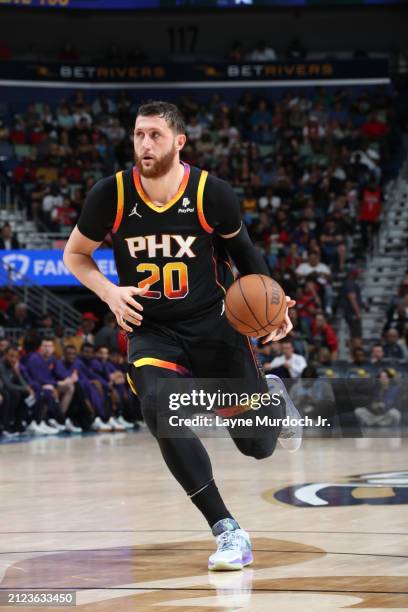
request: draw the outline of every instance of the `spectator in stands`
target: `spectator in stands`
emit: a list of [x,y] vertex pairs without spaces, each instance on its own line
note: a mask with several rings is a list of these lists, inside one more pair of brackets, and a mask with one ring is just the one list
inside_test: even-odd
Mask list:
[[408,331],[408,292],[403,298],[401,302],[398,307],[398,319],[397,324],[400,334],[405,336]]
[[361,345],[362,339],[362,325],[363,303],[360,285],[357,281],[361,272],[359,268],[353,268],[348,272],[347,277],[342,287],[340,298],[344,314],[344,316],[349,328],[350,338],[350,348],[353,349]]
[[312,323],[311,333],[312,339],[312,344],[315,350],[324,347],[328,348],[330,350],[333,361],[337,358],[338,342],[336,334],[332,326],[327,321],[323,313],[317,313],[315,318]]
[[366,366],[368,363],[367,355],[365,351],[362,347],[357,347],[353,350],[352,357],[352,366],[358,367],[357,368]]
[[344,271],[347,254],[345,235],[341,233],[339,225],[333,217],[328,219],[323,228],[320,238],[323,253],[327,262],[332,266],[336,266],[339,271]]
[[50,216],[50,220],[54,225],[54,229],[58,229],[58,231],[69,230],[73,228],[76,222],[78,216],[77,212],[71,203],[71,200],[69,196],[64,196],[62,201],[62,205],[52,209]]
[[320,261],[319,253],[314,252],[310,252],[308,256],[308,261],[303,263],[296,269],[296,273],[299,279],[302,280],[308,279],[317,281],[323,290],[325,310],[329,317],[332,313],[332,308],[333,294],[331,282],[332,277],[330,268],[325,264]]
[[330,368],[333,364],[331,354],[329,349],[325,347],[321,347],[317,352],[315,355],[314,360],[315,365],[318,367]]
[[8,250],[15,249],[19,249],[20,247],[18,239],[13,235],[12,230],[10,224],[6,222],[3,226],[1,230],[0,241],[0,250],[3,249]]
[[370,359],[370,363],[374,365],[383,365],[383,361],[385,357],[383,345],[380,343],[375,343],[371,348]]
[[2,422],[5,430],[11,433],[20,432],[24,431],[23,422],[27,417],[28,408],[33,406],[38,402],[34,391],[22,374],[20,370],[18,347],[14,346],[9,346],[6,350],[2,359],[0,359],[0,379],[3,384],[2,394],[7,400],[8,413],[3,416]]
[[11,305],[6,314],[7,318],[5,325],[10,328],[16,328],[27,329],[33,326],[33,320],[28,310],[27,304],[23,302],[18,302],[12,305]]
[[83,376],[96,390],[97,400],[94,404],[98,416],[95,419],[91,427],[94,431],[123,431],[124,427],[117,422],[113,416],[112,409],[112,402],[110,381],[106,379],[97,360],[95,358],[94,345],[84,341],[78,360],[78,364],[79,374]]
[[92,312],[88,311],[83,313],[82,318],[82,322],[80,330],[79,329],[78,334],[82,339],[82,343],[86,343],[94,345],[95,341],[94,331],[96,326],[96,324],[99,320],[97,316]]
[[56,424],[65,423],[64,429],[70,427],[71,423],[67,422],[67,413],[75,391],[75,384],[78,380],[78,375],[74,372],[69,376],[61,380],[57,380],[55,373],[56,360],[54,356],[54,344],[52,339],[43,339],[38,349],[29,355],[25,363],[25,367],[28,375],[40,388],[48,405],[48,411],[49,423],[57,432],[63,429]]
[[385,334],[385,341],[383,346],[385,358],[395,360],[403,360],[407,359],[407,353],[402,344],[398,330],[394,328],[390,328]]
[[75,110],[73,116],[74,122],[74,126],[76,129],[76,133],[78,134],[86,132],[91,127],[93,123],[93,119],[90,113],[88,108],[85,104],[81,102],[76,105]]
[[95,348],[97,349],[101,346],[106,346],[110,352],[118,350],[118,332],[116,319],[112,312],[108,311],[105,315],[103,320],[104,324],[95,335]]
[[275,195],[272,187],[268,186],[262,196],[258,200],[258,208],[261,210],[267,209],[272,211],[276,211],[280,207],[281,203],[281,198]]
[[317,311],[322,308],[322,302],[318,290],[318,284],[310,280],[305,283],[305,286],[299,286],[296,292],[296,307],[298,314],[300,327],[304,334],[309,338],[311,337],[311,327]]
[[286,56],[288,59],[299,60],[305,59],[307,54],[306,49],[302,45],[299,38],[294,38],[286,50]]
[[5,352],[10,345],[11,344],[9,339],[6,335],[4,327],[0,327],[0,358],[4,357]]
[[125,429],[133,429],[134,424],[125,419],[124,414],[129,414],[129,406],[130,400],[128,387],[126,384],[126,377],[120,366],[118,366],[111,361],[108,347],[104,346],[100,346],[97,351],[96,356],[96,360],[99,365],[99,372],[109,383],[111,391],[113,414],[111,424],[116,425],[115,430],[119,430],[118,425]]
[[60,194],[59,189],[57,184],[52,184],[50,189],[50,193],[43,198],[41,207],[42,219],[43,223],[48,227],[50,231],[55,231],[55,226],[52,220],[52,213],[55,209],[63,207],[63,196]]
[[304,357],[294,352],[293,344],[291,340],[284,340],[280,343],[281,351],[282,351],[281,355],[276,357],[270,362],[264,364],[264,371],[267,372],[275,373],[280,376],[286,378],[299,378],[302,372],[307,365],[307,363]]
[[197,115],[192,115],[189,121],[186,126],[186,132],[188,137],[191,142],[197,141],[201,139],[203,131],[203,127],[198,121]]
[[378,377],[378,382],[368,407],[359,407],[354,410],[355,414],[360,423],[364,426],[372,427],[373,426],[382,427],[397,426],[401,420],[401,411],[398,409],[399,405],[401,393],[399,386],[395,383],[393,373],[388,369],[384,369],[379,372]]
[[403,295],[396,299],[393,299],[392,303],[388,309],[388,323],[386,326],[386,330],[391,325],[395,326],[401,336],[405,336],[406,332],[408,328],[408,291],[405,290],[405,286],[403,286]]
[[378,231],[380,220],[382,201],[381,189],[380,188],[375,180],[371,180],[369,184],[363,189],[361,197],[361,202],[359,214],[359,220],[362,236],[362,243],[365,250],[367,249],[372,235]]
[[263,99],[258,102],[257,109],[251,114],[250,121],[251,127],[254,132],[259,131],[264,131],[268,130],[271,124],[272,120],[272,115],[268,108],[267,100]]
[[300,377],[290,389],[290,396],[300,412],[304,415],[314,419],[320,417],[330,419],[333,415],[335,404],[335,398],[330,383],[322,379],[319,379],[316,368],[312,366],[308,366],[303,369]]
[[[8,355],[4,357],[3,366],[3,372],[0,378],[5,381],[5,391],[8,402],[9,410],[7,420],[14,419],[23,426],[25,421],[29,423],[25,430],[28,434],[35,435],[48,435],[58,433],[56,429],[48,425],[45,421],[48,409],[46,400],[43,395],[41,387],[32,380],[25,366],[20,358],[18,348],[10,344],[5,350]],[[29,345],[24,338],[25,347]],[[20,432],[24,427],[18,427]]]
[[399,286],[398,293],[395,297],[394,295],[391,300],[387,309],[387,321],[384,327],[385,332],[390,327],[397,324],[399,310],[399,306],[405,303],[405,296],[408,295],[408,274],[406,274],[403,279]]
[[248,56],[248,60],[253,61],[258,61],[262,62],[271,61],[276,61],[277,58],[275,50],[268,46],[265,41],[259,41],[256,46],[256,47]]
[[57,124],[61,131],[61,134],[63,134],[65,130],[69,131],[75,126],[75,121],[73,116],[70,110],[69,106],[64,103],[57,108],[56,117]]
[[70,376],[75,370],[78,375],[78,381],[76,386],[79,387],[80,411],[77,415],[77,419],[83,427],[97,431],[112,431],[111,426],[103,422],[103,419],[107,418],[108,411],[103,390],[100,384],[92,382],[95,378],[92,368],[90,368],[89,361],[78,358],[78,353],[76,347],[71,344],[64,345],[63,358],[57,363],[57,369],[59,377]]

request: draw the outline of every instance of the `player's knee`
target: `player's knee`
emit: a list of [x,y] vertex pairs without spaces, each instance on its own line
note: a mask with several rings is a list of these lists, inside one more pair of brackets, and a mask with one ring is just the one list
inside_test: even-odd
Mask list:
[[275,449],[275,445],[268,441],[260,440],[245,440],[246,444],[240,444],[238,447],[242,454],[255,459],[265,459],[268,457],[270,457]]
[[273,453],[274,449],[260,447],[262,448],[255,448],[253,453],[252,455],[255,459],[260,460],[270,457]]
[[275,444],[273,444],[268,441],[256,440],[252,444],[249,448],[248,455],[258,460],[264,459],[270,457],[273,453],[275,448]]

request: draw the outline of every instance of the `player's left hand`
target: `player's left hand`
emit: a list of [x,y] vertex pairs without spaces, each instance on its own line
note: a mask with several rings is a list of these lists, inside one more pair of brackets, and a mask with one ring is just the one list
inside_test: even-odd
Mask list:
[[296,301],[291,299],[289,296],[286,296],[286,300],[287,304],[284,320],[280,327],[273,331],[261,340],[262,344],[265,344],[271,341],[278,341],[282,339],[288,335],[293,328],[293,324],[289,317],[289,308],[295,307]]

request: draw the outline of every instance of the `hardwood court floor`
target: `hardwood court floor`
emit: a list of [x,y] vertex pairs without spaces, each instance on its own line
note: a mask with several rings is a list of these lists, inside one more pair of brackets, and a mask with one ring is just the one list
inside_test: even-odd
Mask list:
[[[76,589],[78,607],[83,612],[127,611],[190,612],[231,611],[328,612],[341,609],[399,610],[408,608],[408,439],[307,439],[296,455],[279,448],[270,459],[259,461],[240,455],[229,438],[204,439],[213,461],[217,483],[231,511],[252,536],[255,552],[255,564],[241,572],[209,573],[206,566],[208,556],[214,549],[214,540],[201,516],[166,470],[155,442],[148,433],[114,434],[59,438],[42,438],[22,443],[0,445],[0,589]],[[61,610],[25,606],[23,610]]]

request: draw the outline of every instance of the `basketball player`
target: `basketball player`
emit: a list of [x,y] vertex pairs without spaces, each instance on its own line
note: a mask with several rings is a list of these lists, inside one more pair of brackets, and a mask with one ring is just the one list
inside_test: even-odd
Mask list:
[[[69,270],[108,305],[122,328],[128,332],[131,383],[139,398],[145,422],[158,443],[167,466],[207,521],[217,539],[218,549],[209,559],[209,569],[241,569],[253,561],[250,539],[227,509],[214,481],[210,459],[200,440],[188,428],[184,437],[161,436],[158,432],[158,421],[170,407],[159,405],[157,394],[158,379],[187,377],[243,379],[254,388],[268,391],[268,386],[253,355],[248,338],[236,332],[225,318],[223,301],[225,290],[234,280],[227,260],[230,255],[241,275],[256,273],[270,275],[259,251],[255,249],[241,220],[239,204],[232,188],[227,183],[179,160],[186,141],[184,122],[176,106],[165,102],[151,102],[140,107],[136,119],[134,133],[135,167],[97,182],[88,195],[79,220],[65,248],[64,261]],[[294,451],[300,444],[300,439],[294,439],[294,430],[271,426],[253,438],[238,437],[231,427],[229,432],[239,450],[244,454],[258,459],[266,458],[273,453],[278,437],[283,446]],[[114,252],[120,283],[117,287],[100,272],[91,256],[110,231],[112,235]],[[263,407],[255,413],[274,416],[299,416],[280,380],[269,382],[278,385],[285,398],[278,407]],[[286,309],[285,321],[280,328],[265,338],[264,342],[281,339],[293,328]],[[296,303],[287,297],[288,309]],[[255,414],[254,410],[247,408],[246,416]]]

